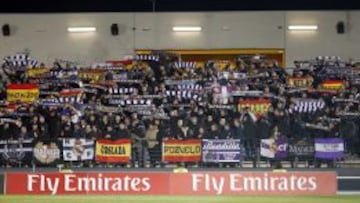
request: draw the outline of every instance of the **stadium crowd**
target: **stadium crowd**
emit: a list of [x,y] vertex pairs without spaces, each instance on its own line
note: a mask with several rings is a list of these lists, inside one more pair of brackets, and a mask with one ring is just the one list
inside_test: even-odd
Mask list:
[[[34,138],[45,142],[62,138],[118,139],[125,138],[132,138],[135,159],[139,165],[146,165],[150,159],[153,164],[161,161],[161,141],[165,139],[240,139],[245,159],[255,159],[258,153],[260,139],[281,137],[298,142],[305,142],[314,138],[339,137],[344,139],[346,144],[347,158],[357,158],[360,154],[360,107],[359,102],[360,94],[357,78],[356,66],[344,63],[338,58],[319,58],[308,61],[297,61],[292,71],[286,71],[274,60],[262,57],[238,57],[233,64],[226,61],[209,61],[201,67],[194,63],[175,60],[154,54],[154,55],[137,56],[130,62],[124,61],[117,65],[105,66],[98,64],[91,68],[81,68],[56,62],[48,70],[42,63],[39,67],[27,68],[28,64],[16,65],[10,61],[3,62],[0,80],[0,99],[2,103],[0,115],[0,139],[5,140]],[[39,84],[40,96],[34,102],[7,101],[7,85],[12,84]],[[47,70],[37,75],[30,72],[43,69]],[[80,72],[86,70],[86,74]]]

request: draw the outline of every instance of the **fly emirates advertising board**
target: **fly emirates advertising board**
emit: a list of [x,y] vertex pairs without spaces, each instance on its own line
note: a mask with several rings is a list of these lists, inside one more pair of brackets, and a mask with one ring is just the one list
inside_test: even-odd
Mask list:
[[144,172],[146,173],[98,173],[92,172],[90,173],[7,173],[5,184],[6,194],[13,194],[36,195],[40,194],[47,195],[93,194],[132,195],[234,195],[336,195],[337,186],[336,173],[330,172],[294,172],[282,173],[260,172],[213,172],[171,173],[166,172],[158,173]]

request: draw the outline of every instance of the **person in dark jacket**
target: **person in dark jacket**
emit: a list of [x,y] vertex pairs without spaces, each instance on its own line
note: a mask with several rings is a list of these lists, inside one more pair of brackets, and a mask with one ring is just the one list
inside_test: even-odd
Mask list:
[[74,132],[72,137],[77,138],[75,139],[85,138],[86,134],[84,129],[83,129],[79,123],[75,123],[77,124],[74,124]]
[[340,123],[340,127],[339,131],[340,135],[344,140],[347,146],[346,146],[348,151],[350,152],[354,152],[355,155],[359,147],[358,145],[359,141],[358,139],[359,127],[356,125],[354,121],[350,120],[345,120]]
[[204,139],[219,139],[219,136],[220,132],[219,132],[217,124],[214,122],[213,122],[210,127],[210,131],[205,134]]
[[71,138],[73,134],[73,127],[69,117],[67,116],[62,116],[61,121],[61,128],[60,137],[63,138]]
[[3,122],[1,119],[0,121],[0,129],[1,135],[0,135],[2,140],[14,139],[16,137],[13,130],[14,124],[7,122]]
[[107,115],[103,115],[103,116],[100,122],[99,123],[99,128],[100,132],[105,133],[106,133],[107,129],[107,128],[110,124],[110,123],[109,119]]
[[240,123],[239,119],[234,119],[233,121],[232,130],[231,128],[232,132],[232,137],[235,139],[240,139],[241,142],[243,142],[244,136],[242,127]]
[[198,120],[198,118],[193,114],[190,119],[188,134],[188,138],[197,138],[200,126]]
[[60,118],[58,112],[57,113],[56,109],[50,109],[49,114],[49,116],[47,118],[48,127],[48,131],[50,135],[51,139],[55,139],[60,136],[60,130],[61,132],[60,125],[61,127]]
[[148,162],[149,162],[149,158],[148,143],[146,135],[146,128],[144,124],[140,122],[137,122],[134,127],[133,131],[131,135],[133,140],[133,148],[135,149],[136,155],[136,159],[138,166],[143,167],[147,166]]
[[130,138],[130,134],[129,133],[126,129],[126,127],[124,123],[119,123],[118,128],[116,128],[114,136],[112,139],[115,140],[121,139],[125,139]]
[[39,127],[41,135],[41,139],[44,140],[45,140],[49,141],[51,138],[49,132],[48,124],[45,122],[45,118],[44,116],[40,116],[39,119]]
[[225,124],[224,129],[223,127],[223,131],[220,131],[219,138],[220,139],[232,139],[233,137],[233,132],[229,124]]
[[106,128],[105,132],[104,133],[104,138],[109,140],[113,140],[114,136],[115,136],[115,132],[112,126],[110,125],[109,124]]
[[254,158],[256,154],[256,147],[257,141],[256,128],[255,124],[251,117],[247,114],[246,113],[243,117],[244,133],[244,145],[246,152],[246,156],[250,158]]
[[256,128],[258,136],[261,139],[268,139],[270,137],[271,131],[271,124],[269,120],[265,117],[264,117],[260,119],[257,124],[257,130]]
[[205,131],[203,127],[200,127],[197,134],[195,138],[200,139],[204,138],[205,136]]
[[177,123],[176,127],[175,127],[171,129],[172,133],[173,134],[175,139],[177,139],[181,140],[185,138],[186,137],[185,133],[183,129],[184,127],[182,118],[181,120],[180,118],[177,122]]
[[17,137],[17,139],[23,140],[31,138],[31,135],[28,131],[26,127],[27,126],[21,126],[20,132]]

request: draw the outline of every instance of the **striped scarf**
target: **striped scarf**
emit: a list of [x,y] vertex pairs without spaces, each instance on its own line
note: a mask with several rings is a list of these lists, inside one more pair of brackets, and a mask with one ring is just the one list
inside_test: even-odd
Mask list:
[[143,105],[148,106],[152,105],[152,99],[109,99],[109,104],[114,105],[126,106],[139,105]]
[[52,77],[61,78],[67,76],[73,76],[71,75],[77,76],[78,74],[78,70],[72,69],[70,70],[51,70],[50,72],[50,76]]
[[59,106],[66,103],[75,104],[83,104],[83,100],[81,96],[82,95],[77,95],[79,96],[70,96],[62,97],[52,98],[48,98],[40,99],[39,102],[41,105],[46,106]]
[[25,66],[32,67],[37,67],[39,66],[39,62],[36,60],[31,60],[27,54],[17,54],[15,55],[6,57],[3,59],[4,63],[5,63],[12,66],[17,67]]
[[77,95],[79,96],[62,97],[60,97],[58,98],[60,103],[65,103],[78,104],[82,104],[83,102],[81,95]]
[[143,54],[141,55],[137,55],[135,56],[135,60],[140,61],[159,61],[159,56],[157,55],[147,55]]
[[116,71],[124,70],[124,67],[118,66],[120,67],[114,66],[108,66],[100,68],[103,70]]
[[167,90],[166,93],[167,97],[177,97],[179,99],[188,99],[197,101],[201,101],[201,99],[200,95],[194,93],[190,91],[179,91]]
[[108,93],[111,94],[131,94],[135,92],[135,88],[131,87],[130,88],[118,87],[110,87],[112,88],[108,88]]
[[195,68],[197,67],[197,63],[195,62],[189,62],[183,61],[181,62],[176,62],[173,64],[174,68],[178,69],[183,68]]
[[177,90],[181,90],[196,91],[200,91],[204,88],[201,85],[197,84],[179,84],[181,85],[177,85],[176,88]]
[[59,103],[64,103],[79,104],[83,104],[83,96],[82,98],[83,91],[80,89],[64,89],[58,94],[60,95],[58,99],[59,101]]
[[311,99],[297,99],[294,104],[294,106],[290,107],[289,112],[292,113],[296,113],[294,112],[301,113],[310,113],[315,112],[321,110],[325,107],[325,103],[323,100]]

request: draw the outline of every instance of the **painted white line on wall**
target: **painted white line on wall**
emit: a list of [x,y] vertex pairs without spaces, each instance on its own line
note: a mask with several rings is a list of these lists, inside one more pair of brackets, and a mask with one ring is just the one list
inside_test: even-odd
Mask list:
[[360,176],[337,176],[337,179],[343,180],[347,180],[349,179],[352,180],[350,179],[356,180],[360,179]]
[[360,195],[360,191],[337,191],[337,195]]

